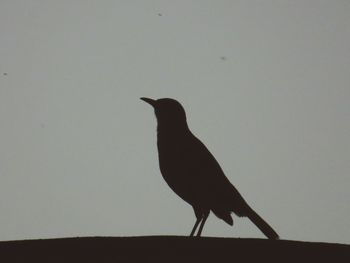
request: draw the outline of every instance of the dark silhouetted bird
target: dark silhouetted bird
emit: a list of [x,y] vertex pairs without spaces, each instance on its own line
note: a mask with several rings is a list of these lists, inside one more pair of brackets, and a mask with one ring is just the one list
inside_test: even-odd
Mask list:
[[162,175],[167,183],[174,192],[193,207],[195,215],[197,219],[189,236],[193,236],[199,224],[200,224],[197,236],[200,236],[210,211],[230,225],[233,225],[232,212],[241,217],[247,217],[270,239],[279,239],[278,235],[246,202],[238,191],[229,181],[218,163],[214,157],[200,140],[192,134],[187,124],[185,110],[179,102],[173,99],[167,98],[155,100],[148,98],[140,98],[144,101],[153,106],[157,120],[157,141],[160,170]]

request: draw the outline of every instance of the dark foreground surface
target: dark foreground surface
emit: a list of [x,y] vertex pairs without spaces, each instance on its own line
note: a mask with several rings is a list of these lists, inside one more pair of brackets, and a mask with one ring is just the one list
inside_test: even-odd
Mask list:
[[184,262],[350,262],[350,245],[303,242],[282,240],[274,241],[263,239],[210,238],[194,238],[174,236],[146,236],[142,237],[92,237],[12,241],[0,242],[0,262],[86,262]]

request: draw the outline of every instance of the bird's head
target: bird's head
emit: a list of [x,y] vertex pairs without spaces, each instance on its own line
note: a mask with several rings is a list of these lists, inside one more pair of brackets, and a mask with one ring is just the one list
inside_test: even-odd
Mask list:
[[140,99],[151,105],[154,109],[158,124],[158,127],[174,129],[179,128],[187,128],[187,124],[185,111],[181,104],[177,100],[169,98],[164,98],[156,100],[148,98],[143,97]]

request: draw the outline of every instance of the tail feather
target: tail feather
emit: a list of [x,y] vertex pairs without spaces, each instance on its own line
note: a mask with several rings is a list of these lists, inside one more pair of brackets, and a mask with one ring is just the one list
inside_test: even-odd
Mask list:
[[275,239],[273,240],[279,239],[279,237],[278,235],[272,227],[256,213],[253,209],[249,208],[249,211],[246,216],[265,234],[265,236],[269,238],[270,239]]

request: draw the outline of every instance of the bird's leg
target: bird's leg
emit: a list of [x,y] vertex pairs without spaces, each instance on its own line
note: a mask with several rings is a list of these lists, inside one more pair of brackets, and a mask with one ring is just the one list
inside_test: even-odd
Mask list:
[[202,219],[201,217],[197,217],[195,224],[190,234],[190,237],[194,236],[194,234],[199,224]]
[[200,237],[201,235],[201,233],[203,229],[205,223],[209,215],[210,211],[210,210],[206,211],[205,211],[203,215],[203,218],[200,225],[199,229],[197,233],[197,237]]
[[194,236],[194,234],[199,224],[203,218],[204,215],[202,211],[199,207],[193,206],[194,212],[196,217],[196,221],[194,226],[191,232],[190,236]]

